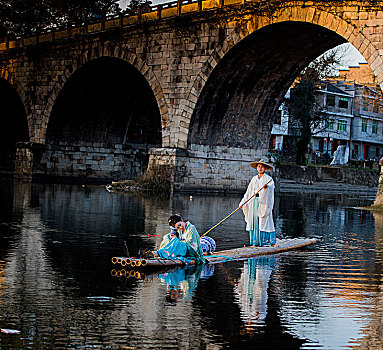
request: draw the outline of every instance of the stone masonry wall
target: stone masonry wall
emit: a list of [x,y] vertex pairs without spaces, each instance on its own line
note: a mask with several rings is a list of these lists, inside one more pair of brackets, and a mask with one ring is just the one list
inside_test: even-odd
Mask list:
[[333,177],[339,181],[349,184],[356,185],[361,185],[373,187],[377,187],[380,173],[379,170],[373,169],[358,169],[354,168],[332,167],[327,167],[323,169],[323,172],[328,174]]
[[116,144],[113,148],[108,148],[102,144],[94,143],[90,144],[86,143],[81,146],[63,145],[53,147],[49,144],[42,155],[39,170],[34,173],[40,177],[71,178],[77,178],[83,181],[108,180],[127,180],[137,178],[146,169],[149,157],[147,151],[120,144]]
[[229,148],[220,146],[214,147],[210,146],[192,145],[190,149],[184,156],[177,156],[176,161],[174,180],[174,189],[178,191],[183,191],[204,190],[231,193],[241,192],[245,191],[252,177],[256,175],[256,171],[249,166],[250,162],[262,158],[261,152],[257,150]]
[[15,172],[15,178],[32,179],[33,157],[32,146],[28,143],[20,143],[17,148],[16,152],[15,167],[14,174]]
[[348,184],[375,187],[378,185],[379,175],[379,171],[374,169],[358,169],[342,167],[307,166],[302,166],[291,164],[282,164],[278,166],[278,170],[280,178],[285,179],[293,180],[299,183],[307,183],[308,181],[317,182],[323,182],[324,177],[328,179],[325,174],[327,174],[334,179],[334,182],[342,182]]

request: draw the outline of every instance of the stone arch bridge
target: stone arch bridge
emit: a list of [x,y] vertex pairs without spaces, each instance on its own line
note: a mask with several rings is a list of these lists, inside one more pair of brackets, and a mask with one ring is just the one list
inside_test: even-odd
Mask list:
[[267,156],[268,142],[274,117],[287,90],[301,70],[320,54],[342,43],[351,42],[368,61],[381,87],[383,82],[383,1],[307,1],[182,0],[141,10],[129,16],[112,18],[79,27],[52,31],[0,44],[0,94],[2,127],[0,145],[0,171],[26,177],[40,177],[94,179],[133,179],[147,170],[163,168],[177,190],[203,189],[231,191],[242,191],[253,174],[248,164],[255,159]]

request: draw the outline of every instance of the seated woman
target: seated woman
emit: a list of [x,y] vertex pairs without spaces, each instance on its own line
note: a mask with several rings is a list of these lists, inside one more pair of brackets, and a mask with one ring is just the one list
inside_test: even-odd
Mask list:
[[190,260],[194,260],[198,263],[205,263],[200,241],[200,237],[194,225],[189,222],[185,222],[180,215],[176,214],[171,216],[168,220],[169,225],[173,228],[177,230],[177,234],[172,228],[172,232],[164,236],[163,240],[161,243],[160,248],[157,252],[160,257],[167,259],[180,259],[185,258]]

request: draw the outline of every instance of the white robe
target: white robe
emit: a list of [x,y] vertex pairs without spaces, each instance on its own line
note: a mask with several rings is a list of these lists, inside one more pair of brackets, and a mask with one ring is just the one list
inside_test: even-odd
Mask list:
[[[259,230],[266,232],[274,232],[275,230],[272,214],[273,207],[274,203],[274,190],[275,186],[274,182],[270,176],[265,173],[260,179],[257,175],[253,177],[250,183],[244,196],[239,205],[240,206],[260,189],[269,181],[272,180],[267,186],[267,190],[263,189],[259,192],[259,196],[258,200],[259,204],[258,210],[259,224]],[[246,230],[249,231],[252,229],[251,224],[254,213],[254,203],[255,197],[248,202],[243,206],[243,212],[245,216],[246,226]]]

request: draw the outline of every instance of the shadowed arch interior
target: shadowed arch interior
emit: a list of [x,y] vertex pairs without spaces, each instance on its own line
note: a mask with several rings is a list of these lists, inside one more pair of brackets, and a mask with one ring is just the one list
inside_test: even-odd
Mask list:
[[105,57],[87,63],[72,75],[59,95],[53,107],[47,130],[47,143],[54,143],[64,139],[74,144],[78,142],[97,142],[107,144],[124,143],[145,143],[161,145],[161,130],[160,113],[153,93],[148,83],[138,70],[129,64],[118,59]]
[[249,35],[236,45],[224,56],[211,73],[201,93],[192,116],[189,129],[188,148],[192,144],[225,146],[252,149],[267,149],[269,136],[274,118],[286,92],[301,70],[317,57],[326,51],[347,41],[342,37],[326,28],[311,24],[300,22],[283,22],[265,27]]
[[148,150],[153,147],[160,147],[162,142],[161,131],[161,118],[159,109],[153,92],[147,81],[138,70],[128,63],[118,59],[109,57],[103,57],[86,63],[71,76],[56,99],[47,128],[46,141],[46,150],[43,156],[43,172],[54,180],[64,181],[68,178],[72,181],[78,179],[91,181],[105,179],[134,179],[145,171],[148,163]]
[[149,160],[148,150],[153,147],[161,147],[161,115],[153,92],[147,81],[138,70],[128,63],[119,59],[110,57],[102,57],[86,63],[69,78],[55,101],[47,128],[46,141],[46,149],[42,157],[41,171],[53,181],[85,181],[89,182],[109,180],[123,180],[134,179],[145,171]]
[[1,107],[0,118],[1,122],[0,133],[0,172],[13,172],[14,166],[16,147],[16,142],[25,142],[29,141],[28,125],[27,118],[23,104],[19,95],[15,88],[10,83],[3,79],[0,79],[0,103]]

